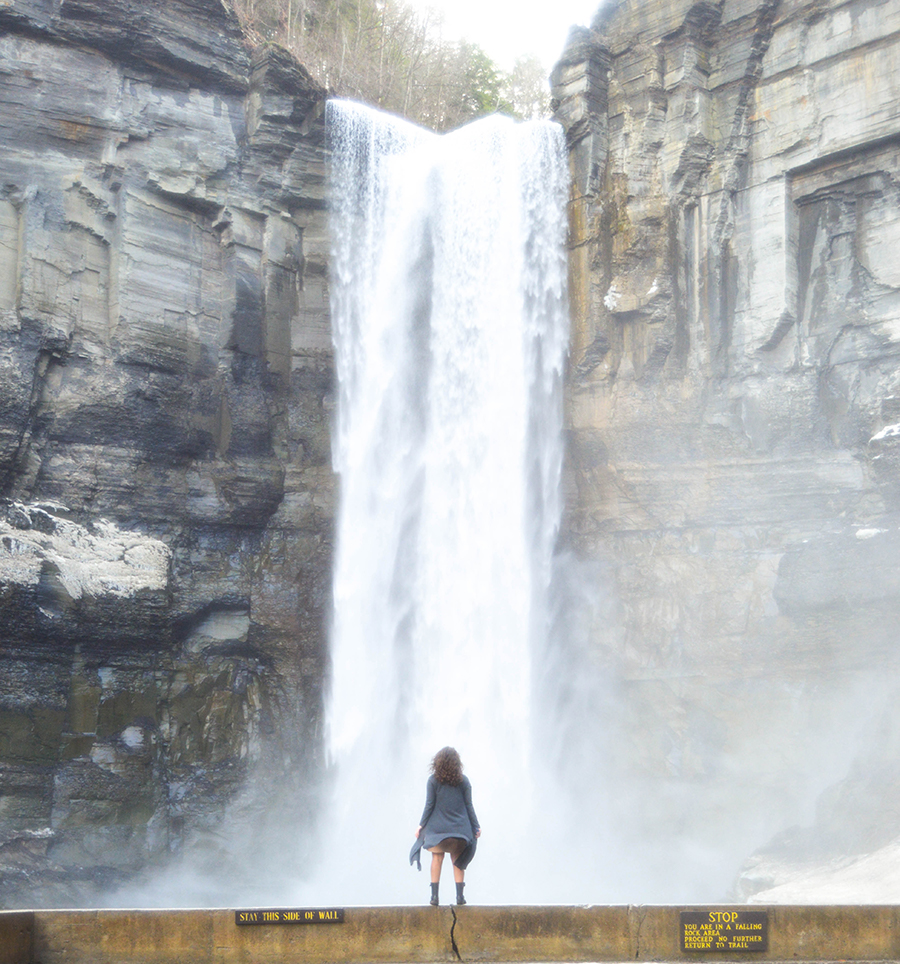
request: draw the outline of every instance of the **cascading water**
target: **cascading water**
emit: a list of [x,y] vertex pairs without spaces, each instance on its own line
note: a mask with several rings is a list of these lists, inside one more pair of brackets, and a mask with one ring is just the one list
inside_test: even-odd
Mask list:
[[429,878],[408,868],[406,856],[421,809],[430,757],[444,744],[458,747],[474,787],[474,801],[485,832],[469,880],[474,900],[493,902],[536,899],[529,887],[534,864],[525,842],[534,832],[535,655],[546,645],[552,553],[559,519],[561,380],[567,342],[565,213],[568,179],[562,130],[550,122],[518,124],[496,115],[441,137],[356,103],[331,101],[327,117],[333,155],[332,311],[339,391],[335,460],[341,486],[334,588],[333,658],[327,741],[334,774],[315,897],[350,903],[422,902]]

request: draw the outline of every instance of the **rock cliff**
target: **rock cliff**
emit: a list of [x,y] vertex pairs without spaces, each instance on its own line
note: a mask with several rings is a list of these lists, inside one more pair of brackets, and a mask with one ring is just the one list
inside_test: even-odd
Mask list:
[[[329,444],[333,365],[327,314],[322,91],[295,62],[273,46],[249,53],[235,18],[219,0],[5,0],[0,9],[0,556],[0,904],[79,903],[174,855],[200,837],[222,839],[229,801],[244,812],[243,835],[252,846],[270,811],[302,823],[309,758],[317,752],[329,591],[333,489]],[[271,795],[290,786],[284,807]]]
[[672,899],[728,883],[720,874],[777,833],[765,860],[748,867],[735,893],[743,897],[810,862],[871,851],[900,835],[895,801],[900,785],[897,757],[900,590],[900,68],[900,7],[880,0],[674,0],[668,3],[623,0],[602,7],[590,30],[575,30],[553,78],[557,115],[568,131],[573,175],[571,281],[574,326],[567,406],[569,452],[565,540],[572,567],[603,599],[584,606],[593,648],[617,683],[605,718],[623,836],[650,843],[647,880],[666,879],[658,893]]
[[[567,390],[566,518],[562,537],[558,661],[568,780],[615,825],[611,890],[643,900],[716,899],[752,851],[734,894],[750,897],[831,858],[871,852],[900,836],[900,714],[900,365],[900,11],[892,0],[621,0],[604,6],[590,30],[575,31],[554,77],[554,94],[572,153],[570,285],[574,327]],[[228,856],[265,844],[268,827],[311,820],[321,716],[335,490],[329,447],[333,365],[327,309],[323,90],[275,47],[250,52],[221,0],[0,0],[0,905],[83,903],[191,852],[197,904],[207,901],[204,877],[229,874]],[[255,866],[299,859],[293,833]],[[245,894],[264,893],[264,881],[243,880]]]

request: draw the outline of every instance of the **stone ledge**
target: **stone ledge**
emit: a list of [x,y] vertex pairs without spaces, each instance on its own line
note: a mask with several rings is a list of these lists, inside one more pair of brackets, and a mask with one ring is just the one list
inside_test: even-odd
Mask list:
[[390,907],[346,909],[344,923],[328,925],[287,924],[236,926],[234,910],[112,910],[0,912],[0,964],[181,964],[185,961],[222,964],[266,964],[294,960],[310,964],[353,962],[420,964],[451,962],[797,961],[895,961],[900,959],[900,906],[752,906],[769,914],[769,949],[765,952],[687,953],[679,950],[681,910],[745,910],[747,905],[709,907],[648,906]]

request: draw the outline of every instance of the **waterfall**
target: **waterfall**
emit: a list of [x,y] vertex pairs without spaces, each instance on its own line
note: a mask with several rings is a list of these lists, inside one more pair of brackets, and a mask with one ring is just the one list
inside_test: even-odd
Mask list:
[[562,130],[551,122],[520,123],[495,115],[441,137],[354,102],[330,101],[327,120],[333,159],[331,300],[339,396],[333,450],[341,487],[336,539],[331,681],[326,738],[333,779],[324,827],[323,863],[315,895],[345,903],[423,902],[429,875],[410,870],[406,857],[422,807],[429,760],[440,747],[453,744],[462,755],[484,834],[468,880],[474,901],[528,900],[529,857],[523,842],[534,829],[536,699],[537,655],[546,644],[552,554],[558,526],[562,371],[567,347],[565,216],[568,179]]

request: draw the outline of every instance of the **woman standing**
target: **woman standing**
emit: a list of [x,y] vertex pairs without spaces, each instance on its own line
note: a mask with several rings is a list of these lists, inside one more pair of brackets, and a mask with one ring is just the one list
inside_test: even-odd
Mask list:
[[456,886],[457,905],[466,904],[463,893],[465,870],[474,855],[477,839],[482,834],[472,803],[471,783],[464,774],[459,753],[452,747],[443,747],[433,758],[426,788],[426,801],[420,823],[415,832],[416,840],[410,854],[410,863],[415,862],[421,870],[420,852],[423,847],[432,853],[431,872],[431,905],[437,906],[440,876],[445,852],[450,854]]

